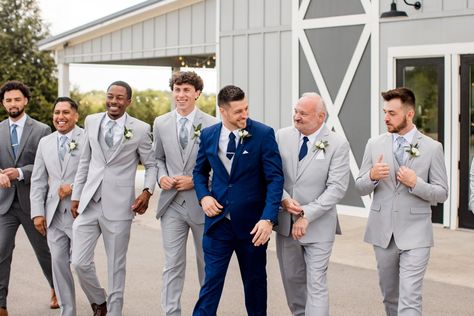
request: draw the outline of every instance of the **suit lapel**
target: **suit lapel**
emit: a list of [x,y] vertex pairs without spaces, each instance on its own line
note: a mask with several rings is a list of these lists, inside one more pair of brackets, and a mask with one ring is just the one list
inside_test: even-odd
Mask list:
[[[392,134],[388,133],[386,133],[386,135],[383,141],[382,147],[384,151],[383,152],[384,159],[383,160],[389,165],[390,171],[390,176],[393,186],[395,187],[397,186],[396,175],[396,170],[397,166],[395,164],[393,150],[393,139]],[[378,157],[375,158],[378,159]]]
[[298,169],[297,171],[300,146],[300,135],[299,131],[295,128],[292,129],[292,134],[290,138],[290,142],[289,146],[291,146],[291,158],[290,160],[292,173],[292,177],[296,180]]
[[[110,157],[110,158],[108,162],[114,161],[113,160],[118,154],[121,151],[125,141],[130,141],[133,139],[126,139],[124,135],[122,135],[120,143]],[[134,131],[133,125],[134,127],[134,121],[130,119],[129,115],[127,113],[123,114],[127,117],[125,117],[124,132],[126,128],[127,129],[131,130],[133,135],[133,129]],[[135,135],[131,137],[133,138]]]
[[57,139],[58,137],[58,133],[57,131],[53,133],[52,133],[50,137],[48,139],[47,147],[51,152],[51,157],[48,159],[51,159],[56,169],[56,173],[60,175],[62,174],[61,165],[58,152],[58,143]]
[[[249,137],[251,138],[242,139],[240,138],[237,145],[236,152],[233,159],[231,168],[231,172],[230,176],[232,177],[237,169],[236,167],[244,151],[248,146],[248,142],[252,141],[252,136]],[[245,130],[247,130],[251,136],[253,134],[252,127],[252,120],[248,118],[247,123]]]
[[[325,125],[319,134],[315,139],[315,143],[310,147],[312,148],[308,148],[308,155],[301,163],[300,167],[297,172],[297,176],[296,179],[298,180],[299,177],[303,174],[305,170],[311,163],[311,162],[317,154],[321,151],[320,149],[316,149],[315,146],[316,142],[321,141],[328,141],[329,133],[329,130]],[[328,142],[328,146],[330,146],[329,142]],[[325,152],[322,154],[326,154]],[[299,145],[299,140],[298,143]]]
[[9,153],[12,161],[14,162],[15,158],[14,157],[13,151],[11,143],[10,134],[10,129],[9,120],[7,119],[5,120],[4,120],[0,126],[0,135],[6,135],[4,144],[6,145],[5,148]]
[[[61,176],[64,177],[65,173],[65,172],[67,169],[70,158],[72,155],[71,151],[69,148],[69,144],[68,142],[68,147],[66,151],[66,152],[62,166]],[[74,140],[77,144],[80,133],[80,131],[78,127],[76,126],[75,126],[72,133],[71,138],[69,141],[70,142]]]
[[16,161],[19,158],[26,144],[30,134],[31,134],[33,122],[30,118],[31,117],[27,116],[23,130],[20,142],[20,146],[16,156]]
[[101,125],[105,115],[107,115],[106,111],[101,115],[97,116],[97,117],[96,121],[92,120],[88,126],[87,125],[89,135],[93,135],[99,149],[100,155],[104,163],[106,162],[106,158],[101,145],[99,137],[100,137],[100,133]]
[[184,166],[186,166],[189,161],[189,158],[194,149],[194,145],[195,146],[198,139],[198,137],[194,137],[194,133],[195,129],[200,124],[202,124],[202,115],[201,110],[197,109],[194,119],[189,137],[189,140],[188,145],[185,152],[184,161]]
[[222,121],[220,124],[215,127],[213,131],[213,135],[211,137],[212,143],[211,141],[211,146],[213,154],[217,161],[217,164],[221,170],[220,169],[220,174],[224,174],[228,176],[229,176],[227,170],[224,165],[219,156],[219,143],[222,126]]
[[[418,130],[413,137],[411,145],[414,146],[417,144],[418,144],[418,148],[420,146],[422,139],[422,135]],[[406,166],[409,168],[411,168],[411,166],[416,157],[412,157],[410,153],[408,153],[408,157],[406,162]]]

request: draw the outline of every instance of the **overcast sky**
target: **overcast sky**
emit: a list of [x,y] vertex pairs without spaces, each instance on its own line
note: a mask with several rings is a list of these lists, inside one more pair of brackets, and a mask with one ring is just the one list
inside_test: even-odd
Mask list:
[[[119,80],[127,81],[134,88],[142,90],[150,88],[153,89],[168,90],[168,81],[171,74],[171,69],[167,67],[145,67],[117,66],[103,65],[105,66],[72,64],[70,67],[70,76],[71,86],[77,86],[81,91],[100,90],[104,90],[112,81]],[[43,20],[48,24],[52,35],[56,35],[139,3],[145,0],[39,0]],[[216,93],[216,75],[215,70],[211,69],[196,70],[202,77],[204,81],[204,92],[209,93],[211,92]]]

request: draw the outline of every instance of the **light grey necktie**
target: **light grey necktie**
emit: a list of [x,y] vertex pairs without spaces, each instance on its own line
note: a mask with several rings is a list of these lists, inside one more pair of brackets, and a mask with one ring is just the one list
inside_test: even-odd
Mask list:
[[12,124],[11,127],[11,132],[10,137],[12,149],[14,156],[15,160],[16,158],[19,146],[17,130],[16,131],[17,126],[16,124]]
[[400,136],[396,139],[397,146],[395,150],[394,154],[399,166],[403,166],[404,164],[405,149],[405,145],[406,141],[404,137]]
[[64,135],[61,135],[59,141],[59,148],[58,152],[60,160],[63,161],[66,153],[66,143],[68,139],[68,137]]
[[187,119],[188,118],[183,117],[179,120],[180,122],[179,139],[180,144],[183,150],[184,149],[185,149],[188,143],[188,131],[186,127]]
[[106,124],[107,129],[105,135],[105,141],[107,145],[109,148],[113,147],[114,143],[114,130],[117,123],[115,121],[111,120]]

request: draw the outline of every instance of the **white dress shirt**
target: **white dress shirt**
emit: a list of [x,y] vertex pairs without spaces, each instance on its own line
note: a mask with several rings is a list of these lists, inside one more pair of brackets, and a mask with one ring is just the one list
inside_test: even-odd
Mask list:
[[[24,128],[26,122],[27,116],[25,113],[22,118],[15,122],[10,118],[9,117],[9,121],[10,133],[11,131],[11,126],[12,124],[16,124],[17,126],[16,128],[18,140],[18,145],[22,144],[21,143],[21,139]],[[17,179],[19,181],[23,180],[24,179],[23,172],[21,169],[22,168],[17,168],[19,175]]]
[[[114,129],[114,134],[113,138],[114,142],[114,145],[121,141],[122,138],[124,134],[125,128],[125,123],[126,117],[125,112],[121,117],[115,120],[113,120],[117,123]],[[106,114],[105,114],[101,124],[101,128],[103,131],[104,135],[104,137],[108,129],[107,124],[110,121],[114,121]]]

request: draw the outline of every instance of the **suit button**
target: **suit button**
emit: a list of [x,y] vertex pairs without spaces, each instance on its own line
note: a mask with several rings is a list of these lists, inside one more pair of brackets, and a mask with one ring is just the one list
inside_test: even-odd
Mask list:
[[226,204],[229,204],[229,202],[230,201],[226,200]]
[[232,188],[232,184],[229,184],[228,187],[231,188]]

